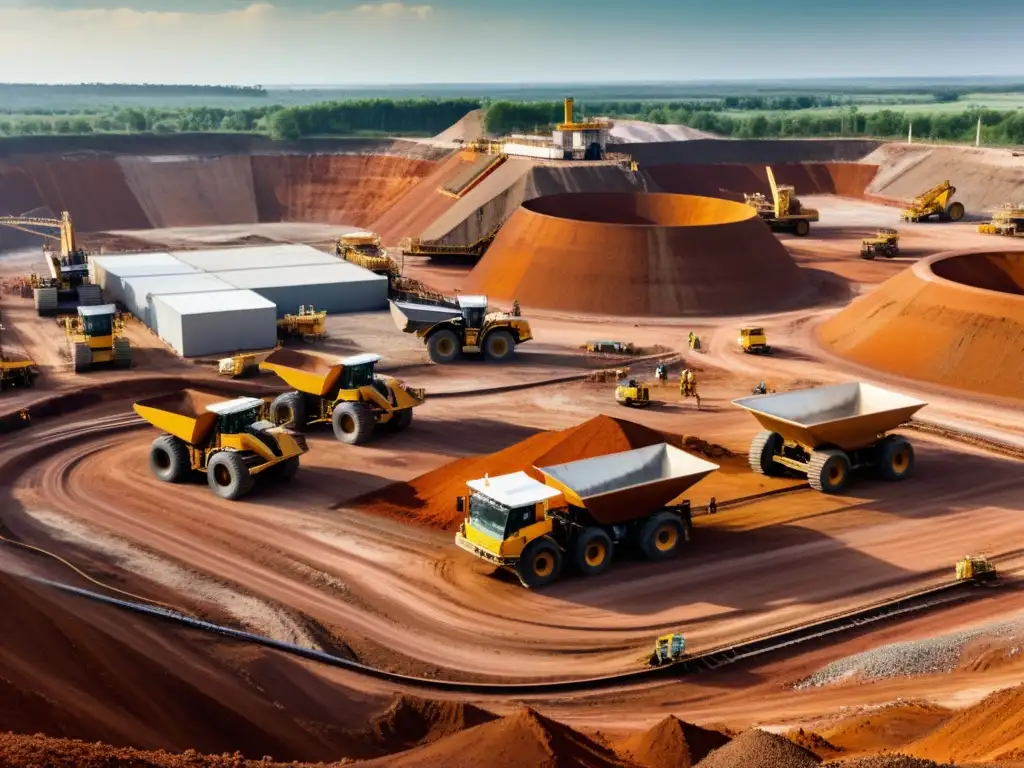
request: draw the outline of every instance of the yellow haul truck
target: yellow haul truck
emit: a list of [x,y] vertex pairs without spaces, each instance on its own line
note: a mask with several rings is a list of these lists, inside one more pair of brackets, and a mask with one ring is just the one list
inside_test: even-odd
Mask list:
[[443,297],[430,302],[410,296],[405,300],[390,300],[392,317],[400,331],[414,333],[426,343],[430,359],[436,363],[452,363],[464,353],[482,352],[488,361],[505,362],[513,357],[517,345],[533,338],[529,321],[519,315],[516,306],[511,313],[488,311],[488,297],[461,295],[454,301]]
[[957,189],[947,179],[916,198],[901,213],[901,221],[916,222],[927,220],[934,215],[941,221],[951,221],[955,222],[961,220],[965,214],[965,205],[951,200]]
[[476,556],[514,571],[526,588],[540,588],[558,579],[566,559],[583,575],[600,575],[610,564],[616,547],[635,545],[649,560],[663,560],[675,556],[690,534],[690,501],[669,504],[719,466],[663,443],[637,449],[538,469],[545,479],[541,483],[523,472],[469,481],[470,496],[458,498],[457,509],[468,514],[455,538],[458,546]]
[[330,423],[338,440],[348,444],[363,444],[371,438],[377,425],[397,431],[407,428],[412,423],[413,409],[425,401],[425,390],[408,387],[396,378],[376,374],[374,368],[381,356],[374,354],[361,354],[341,359],[333,363],[321,357],[281,347],[270,354],[260,365],[260,369],[274,373],[296,390],[280,395],[270,405],[270,419],[277,424],[299,429],[309,424]]
[[226,400],[216,394],[187,389],[142,400],[134,404],[135,413],[165,434],[153,440],[150,451],[150,467],[155,476],[164,482],[182,483],[194,472],[205,472],[210,489],[223,499],[234,500],[246,495],[253,487],[255,477],[268,474],[287,481],[293,478],[299,468],[300,456],[308,451],[304,437],[294,431],[276,426],[261,417],[266,403],[260,398],[244,397]]
[[749,411],[763,429],[752,441],[749,451],[750,466],[756,472],[771,476],[781,475],[790,470],[806,476],[811,487],[825,493],[838,493],[845,487],[853,470],[873,467],[885,480],[898,481],[910,476],[914,465],[914,452],[911,444],[902,436],[885,434],[906,422],[927,403],[867,383],[853,382],[782,393],[760,395],[734,400],[734,404]]

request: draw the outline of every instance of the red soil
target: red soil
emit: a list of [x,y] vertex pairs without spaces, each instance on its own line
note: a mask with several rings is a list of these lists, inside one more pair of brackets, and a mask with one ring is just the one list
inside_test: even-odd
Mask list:
[[533,469],[533,465],[546,466],[623,451],[669,441],[679,441],[641,425],[604,416],[598,416],[578,426],[561,431],[539,433],[496,453],[478,457],[459,459],[408,482],[394,484],[345,504],[368,512],[411,521],[449,531],[457,529],[465,515],[456,511],[456,497],[466,494],[466,482],[488,474],[492,476],[524,471],[539,480],[542,476]]
[[554,195],[527,201],[511,217],[466,281],[465,290],[508,302],[516,297],[524,306],[584,313],[636,316],[715,315],[784,310],[810,299],[807,278],[778,240],[748,206],[712,198],[662,194],[584,193]]
[[673,716],[668,716],[648,730],[625,738],[616,745],[616,750],[633,761],[647,768],[690,768],[706,757],[711,751],[727,744],[729,737],[717,731],[705,729],[680,720]]
[[[712,165],[645,165],[641,168],[666,192],[729,198],[742,201],[742,195],[757,192],[770,195],[770,188],[765,165],[716,164]],[[794,186],[798,196],[816,194],[833,194],[848,197],[861,198],[878,171],[878,166],[860,163],[838,162],[834,163],[776,164],[770,166],[778,184]]]
[[1006,760],[1024,760],[1024,685],[992,694],[977,704],[960,711],[938,729],[903,749],[907,753],[936,760],[980,762]]
[[878,750],[895,750],[921,738],[948,720],[953,714],[949,709],[930,704],[912,703],[882,709],[850,718],[823,732],[823,736],[831,743],[849,753],[872,752]]
[[816,732],[801,728],[784,734],[787,738],[795,744],[808,750],[823,758],[833,757],[844,752],[843,749]]
[[374,721],[365,734],[366,743],[378,747],[381,753],[387,754],[409,749],[419,745],[431,743],[459,732],[497,719],[496,715],[474,705],[451,701],[439,701],[404,695],[397,697],[389,709]]
[[[1024,377],[1024,296],[1020,294],[1024,269],[1024,251],[1013,254],[972,251],[965,254],[941,254],[921,261],[857,300],[822,324],[818,333],[824,345],[837,354],[865,366],[908,377],[997,396],[1022,397],[1020,384]],[[959,283],[940,277],[939,273],[958,279]]]

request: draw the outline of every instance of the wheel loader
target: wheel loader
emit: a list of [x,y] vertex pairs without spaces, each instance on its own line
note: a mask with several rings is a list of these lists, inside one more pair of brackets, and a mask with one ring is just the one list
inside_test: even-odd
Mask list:
[[158,479],[170,483],[182,483],[197,472],[205,473],[209,487],[218,496],[227,500],[236,500],[251,492],[256,478],[270,476],[287,481],[294,477],[299,468],[300,456],[308,451],[305,437],[292,430],[277,426],[262,417],[267,404],[262,399],[250,397],[227,399],[211,393],[188,389],[137,401],[133,407],[138,415],[164,433],[152,442],[149,461],[151,470]]
[[911,222],[919,222],[935,216],[941,221],[960,221],[966,213],[963,203],[951,201],[956,189],[946,180],[912,200],[910,205],[901,212],[901,220]]
[[621,380],[617,386],[615,392],[615,399],[618,404],[630,407],[645,407],[651,404],[649,388],[635,379]]
[[132,352],[130,342],[124,335],[124,321],[119,315],[115,305],[108,304],[97,306],[79,306],[77,317],[60,318],[59,322],[64,326],[68,347],[68,355],[73,365],[74,373],[81,373],[97,366],[110,365],[119,368],[130,368],[132,361]]
[[431,361],[442,364],[455,362],[465,353],[483,352],[486,360],[496,362],[506,362],[512,359],[517,346],[533,338],[529,321],[514,312],[488,312],[488,297],[461,295],[454,300],[443,298],[429,302],[421,298],[412,297],[402,300],[390,300],[392,316],[398,328],[404,332],[412,333],[425,341]]
[[861,257],[867,260],[872,260],[879,254],[887,258],[894,258],[899,252],[899,234],[897,230],[890,228],[882,228],[877,231],[876,235],[872,238],[862,240]]
[[374,367],[381,358],[375,354],[360,354],[332,362],[312,354],[282,348],[274,351],[260,365],[260,370],[273,372],[295,390],[278,396],[270,404],[269,417],[274,423],[297,429],[316,423],[328,423],[332,425],[335,437],[343,443],[354,445],[363,444],[370,440],[378,426],[394,431],[405,430],[413,421],[413,408],[422,404],[426,396],[424,390],[408,387],[399,379],[374,373]]

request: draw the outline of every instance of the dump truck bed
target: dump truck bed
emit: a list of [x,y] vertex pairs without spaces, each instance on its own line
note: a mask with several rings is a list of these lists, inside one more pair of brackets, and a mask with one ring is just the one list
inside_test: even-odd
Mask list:
[[197,390],[185,389],[176,392],[144,399],[135,403],[133,407],[137,414],[155,427],[179,438],[192,445],[202,444],[209,435],[217,420],[217,413],[208,409],[232,400],[223,396]]
[[460,317],[462,313],[461,308],[438,304],[423,304],[412,302],[390,300],[390,308],[392,317],[397,327],[402,331],[408,333],[414,333],[427,330],[438,323]]
[[868,446],[877,441],[879,435],[897,427],[928,403],[863,382],[854,382],[825,386],[792,392],[753,396],[734,400],[734,404],[749,411],[764,429],[780,434],[785,440],[795,442],[811,449],[834,446],[848,451]]
[[603,456],[536,469],[544,475],[545,483],[560,490],[569,504],[585,508],[597,523],[608,525],[627,522],[645,517],[667,504],[719,467],[665,443]]
[[323,397],[335,390],[344,367],[341,361],[332,362],[319,356],[285,348],[281,348],[271,353],[260,365],[260,369],[272,372],[281,378],[291,387],[298,391]]

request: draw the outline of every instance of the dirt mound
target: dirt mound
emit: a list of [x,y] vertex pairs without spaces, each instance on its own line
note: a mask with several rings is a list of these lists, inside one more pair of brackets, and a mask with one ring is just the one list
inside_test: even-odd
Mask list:
[[457,460],[405,483],[396,483],[344,505],[370,512],[408,520],[444,530],[455,530],[465,517],[455,509],[456,497],[466,494],[466,482],[488,474],[492,477],[523,470],[540,481],[541,476],[533,469],[534,465],[545,466],[648,446],[662,442],[679,443],[677,439],[634,423],[605,416],[598,416],[580,425],[561,431],[541,432],[498,452],[483,456]]
[[755,728],[744,732],[724,746],[712,752],[698,764],[698,768],[778,768],[813,768],[821,762],[821,758],[784,737]]
[[433,700],[404,695],[396,698],[387,711],[377,718],[365,735],[367,741],[380,746],[384,752],[391,753],[409,749],[422,744],[430,743],[459,732],[497,719],[496,715],[475,705],[450,701]]
[[[722,197],[741,202],[744,194],[759,192],[766,195],[771,194],[766,165],[726,164],[707,165],[646,165],[641,167],[665,192]],[[862,198],[877,172],[877,166],[863,163],[837,162],[833,163],[800,163],[770,164],[778,184],[794,186],[798,196],[817,194],[833,194],[847,197]]]
[[[1024,252],[1009,254],[979,250],[961,253],[945,253],[917,262],[827,320],[819,328],[819,338],[830,351],[864,366],[904,376],[996,396],[1021,397],[1020,383],[1024,378],[1024,298],[1020,291],[1024,269]],[[940,277],[939,272],[961,279],[959,283]],[[979,286],[999,286],[1013,290],[988,290]]]
[[716,138],[713,134],[683,125],[671,125],[651,123],[635,120],[615,120],[614,124],[609,133],[609,141],[626,144],[638,142],[642,143],[683,141],[698,139]]
[[806,275],[749,206],[713,198],[663,194],[585,193],[547,196],[525,202],[507,222],[467,280],[464,289],[506,301],[517,298],[523,306],[585,313],[634,316],[677,316],[775,311],[791,308],[809,299]]
[[883,708],[866,714],[861,714],[845,720],[823,733],[829,742],[851,753],[898,749],[924,736],[948,720],[954,714],[946,708],[926,703],[911,703]]
[[385,245],[397,245],[401,239],[408,237],[419,237],[426,228],[456,204],[456,199],[441,192],[441,188],[450,182],[464,170],[466,161],[465,156],[471,153],[456,152],[444,160],[433,164],[426,174],[416,179],[399,200],[372,218],[367,227],[380,235]]
[[717,731],[705,729],[681,720],[673,716],[668,716],[646,731],[628,737],[617,744],[617,750],[628,758],[647,768],[690,768],[706,757],[710,752],[723,746],[729,742],[729,737]]
[[441,765],[447,768],[478,768],[482,766],[501,766],[505,768],[600,768],[629,765],[607,748],[566,726],[547,718],[527,707],[512,715],[458,733],[447,738],[400,754],[365,763],[366,767],[377,766],[391,768],[434,768]]
[[434,140],[447,142],[458,141],[470,142],[482,138],[485,134],[485,116],[486,112],[483,108],[469,111],[466,115],[444,131],[435,136]]
[[843,752],[843,748],[838,746],[816,732],[800,728],[796,730],[788,732],[784,735],[791,741],[823,758],[829,758]]
[[837,768],[956,768],[949,764],[942,764],[929,760],[922,759],[900,754],[893,754],[859,758],[847,761],[830,761],[822,765]]
[[938,760],[981,762],[1013,759],[1024,760],[1024,685],[993,693],[977,704],[967,708],[952,717],[943,725],[923,738],[907,746],[903,751],[917,756]]

